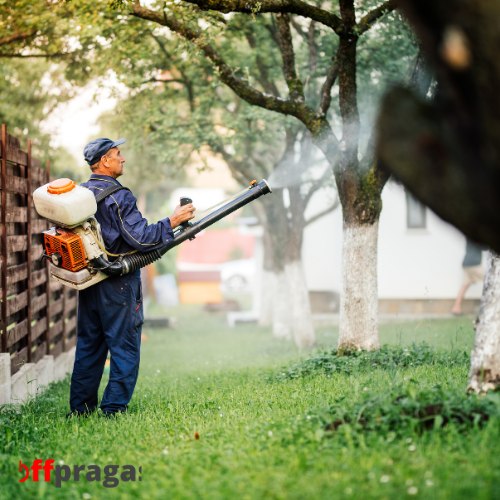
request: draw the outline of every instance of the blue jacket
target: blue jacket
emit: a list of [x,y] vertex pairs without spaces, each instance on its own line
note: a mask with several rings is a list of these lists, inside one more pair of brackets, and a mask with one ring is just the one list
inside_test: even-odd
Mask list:
[[[136,199],[128,189],[122,189],[104,199],[100,202],[95,216],[101,227],[102,234],[106,249],[112,254],[123,254],[133,250],[146,251],[151,250],[171,241],[174,237],[169,218],[162,219],[157,224],[149,224],[139,211],[136,204]],[[89,189],[96,195],[101,191],[107,188],[112,184],[121,185],[116,179],[106,175],[92,174],[89,180],[81,185]]]

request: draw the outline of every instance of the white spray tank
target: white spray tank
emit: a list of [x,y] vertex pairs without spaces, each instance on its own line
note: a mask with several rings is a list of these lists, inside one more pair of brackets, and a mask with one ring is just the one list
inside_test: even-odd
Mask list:
[[100,227],[94,216],[97,210],[97,204],[93,193],[88,189],[78,185],[70,179],[64,178],[55,180],[36,189],[33,194],[33,199],[37,213],[41,216],[54,223],[56,226],[44,232],[44,252],[41,256],[50,259],[50,271],[52,279],[75,289],[84,289],[106,278],[105,273],[94,271],[88,267],[89,261],[99,257],[106,259]]
[[69,179],[59,179],[50,183],[43,185],[34,191],[33,196],[35,207],[39,215],[55,223],[69,228],[74,227],[94,216],[97,210],[97,205],[93,193],[88,189],[78,185],[73,181]]

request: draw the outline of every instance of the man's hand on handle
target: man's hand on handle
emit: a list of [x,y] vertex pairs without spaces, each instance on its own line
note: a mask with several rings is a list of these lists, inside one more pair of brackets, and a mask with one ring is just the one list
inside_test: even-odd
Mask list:
[[192,204],[188,204],[183,206],[179,205],[175,208],[174,214],[170,217],[170,221],[172,229],[176,228],[178,226],[183,222],[190,220],[194,218],[194,212],[196,209]]

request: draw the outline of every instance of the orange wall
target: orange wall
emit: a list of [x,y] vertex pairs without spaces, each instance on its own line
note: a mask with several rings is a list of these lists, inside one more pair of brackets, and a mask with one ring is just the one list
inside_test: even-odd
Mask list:
[[223,298],[220,289],[220,282],[183,282],[179,284],[179,299],[181,304],[195,304],[218,303],[223,303]]

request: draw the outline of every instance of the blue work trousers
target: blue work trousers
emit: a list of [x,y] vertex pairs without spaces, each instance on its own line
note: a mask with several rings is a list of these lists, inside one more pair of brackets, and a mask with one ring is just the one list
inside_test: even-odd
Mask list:
[[111,355],[109,381],[104,392],[100,407],[107,414],[113,414],[126,409],[134,390],[139,372],[141,332],[144,319],[143,312],[140,270],[128,275],[107,279],[79,292],[78,327],[78,335],[74,368],[71,381],[70,408],[72,412],[94,411],[98,405],[98,391],[109,349]]

